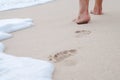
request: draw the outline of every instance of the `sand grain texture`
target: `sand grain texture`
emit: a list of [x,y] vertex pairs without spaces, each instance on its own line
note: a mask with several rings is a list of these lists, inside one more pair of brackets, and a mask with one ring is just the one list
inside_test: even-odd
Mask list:
[[[74,55],[59,62],[59,63],[55,64],[56,69],[54,75],[53,80],[120,80],[120,49],[120,18],[120,10],[118,9],[120,1],[118,0],[117,0],[113,2],[113,0],[108,0],[110,1],[104,0],[103,8],[104,14],[105,15],[99,16],[95,16],[91,15],[92,19],[89,24],[82,25],[78,25],[72,22],[73,19],[77,16],[78,6],[78,1],[76,0],[55,0],[57,1],[40,6],[36,6],[22,9],[14,10],[10,11],[0,12],[0,17],[1,19],[6,18],[13,18],[17,17],[24,18],[29,17],[33,19],[35,24],[36,25],[32,28],[28,29],[14,33],[13,32],[14,38],[8,39],[10,40],[3,41],[8,48],[7,47],[6,53],[11,53],[14,55],[18,56],[31,57],[39,59],[48,60],[48,56],[54,53],[60,52],[66,50],[73,49],[77,49],[77,54]],[[82,37],[76,38],[76,35],[81,33],[75,33],[75,31],[79,31],[80,30],[85,30],[90,31],[90,33],[87,37],[85,33],[85,37],[82,33]],[[91,1],[91,3],[90,10],[93,5],[94,1]],[[114,6],[110,6],[114,4]]]

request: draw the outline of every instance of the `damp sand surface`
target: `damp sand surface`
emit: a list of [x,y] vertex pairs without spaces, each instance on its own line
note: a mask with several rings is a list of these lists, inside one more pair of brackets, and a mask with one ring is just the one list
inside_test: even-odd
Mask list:
[[[78,1],[72,0],[55,0],[57,1],[40,6],[36,6],[27,8],[8,11],[2,12],[0,12],[0,17],[1,19],[6,18],[11,18],[15,17],[24,18],[28,17],[32,18],[35,24],[36,25],[32,28],[31,28],[21,31],[14,33],[12,33],[15,37],[8,40],[3,41],[3,43],[7,46],[6,53],[12,54],[12,55],[28,57],[32,57],[37,59],[48,60],[50,55],[52,55],[72,49],[76,49],[77,53],[72,55],[72,56],[62,58],[62,60],[58,61],[55,65],[55,71],[53,76],[53,80],[120,80],[120,63],[119,65],[120,57],[119,55],[120,51],[120,24],[119,20],[120,16],[120,10],[118,10],[119,5],[120,1],[118,0],[114,1],[115,6],[110,6],[113,5],[113,0],[109,0],[109,4],[107,1],[108,0],[104,1],[103,9],[105,14],[101,16],[91,15],[91,20],[89,24],[79,25],[76,24],[71,21],[77,16],[78,6]],[[92,6],[94,2],[91,1],[90,9],[92,9],[93,6]]]

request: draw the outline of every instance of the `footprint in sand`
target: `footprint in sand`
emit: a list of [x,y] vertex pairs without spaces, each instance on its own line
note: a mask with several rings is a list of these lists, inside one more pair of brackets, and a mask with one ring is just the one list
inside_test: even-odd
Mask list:
[[64,63],[65,66],[73,66],[77,65],[77,61],[72,59],[73,60],[68,59],[70,60],[65,60]]
[[74,32],[78,35],[76,35],[77,38],[85,36],[90,34],[92,32],[88,30],[79,30]]
[[69,49],[71,50],[67,50],[59,52],[55,54],[49,56],[49,61],[58,62],[63,60],[75,54],[76,54],[77,50],[75,49]]

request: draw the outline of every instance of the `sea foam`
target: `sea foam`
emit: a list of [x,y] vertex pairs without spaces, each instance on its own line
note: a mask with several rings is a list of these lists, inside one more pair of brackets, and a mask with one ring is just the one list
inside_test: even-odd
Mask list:
[[14,9],[27,7],[41,4],[44,4],[53,0],[0,0],[0,11],[9,10]]
[[[18,57],[11,55],[9,55],[4,52],[5,50],[5,45],[2,43],[0,43],[0,80],[52,80],[52,75],[54,68],[53,64],[47,61],[40,60],[26,57]],[[9,38],[13,36],[10,33],[15,31],[27,28],[32,26],[33,24],[33,23],[32,19],[23,19],[16,18],[12,19],[6,19],[0,20],[0,40],[8,39]]]

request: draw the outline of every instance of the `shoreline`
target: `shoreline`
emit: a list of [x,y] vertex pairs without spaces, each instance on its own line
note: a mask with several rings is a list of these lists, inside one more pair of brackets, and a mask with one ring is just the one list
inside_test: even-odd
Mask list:
[[[78,9],[78,1],[70,0],[68,3],[68,0],[58,0],[51,3],[49,3],[41,6],[37,6],[26,8],[21,9],[2,12],[0,12],[0,18],[24,18],[28,17],[32,18],[35,24],[34,27],[24,30],[13,33],[12,33],[15,37],[8,40],[3,41],[3,43],[7,46],[6,53],[9,53],[16,56],[20,56],[36,58],[37,59],[48,60],[49,55],[56,54],[61,52],[62,53],[67,50],[73,49],[77,49],[77,54],[74,55],[67,58],[56,63],[55,64],[56,69],[53,78],[53,80],[78,80],[76,79],[83,80],[95,80],[99,79],[106,80],[118,80],[120,79],[119,75],[120,75],[119,63],[120,59],[119,52],[120,54],[120,40],[119,33],[120,35],[119,18],[118,20],[120,11],[116,9],[119,5],[120,0],[115,2],[116,5],[111,7],[114,1],[110,0],[108,4],[105,0],[104,3],[104,8],[105,14],[101,16],[97,16],[91,15],[92,17],[92,21],[88,24],[82,25],[78,25],[72,22],[72,18],[73,20],[76,16],[76,13]],[[77,30],[80,33],[76,33]]]

